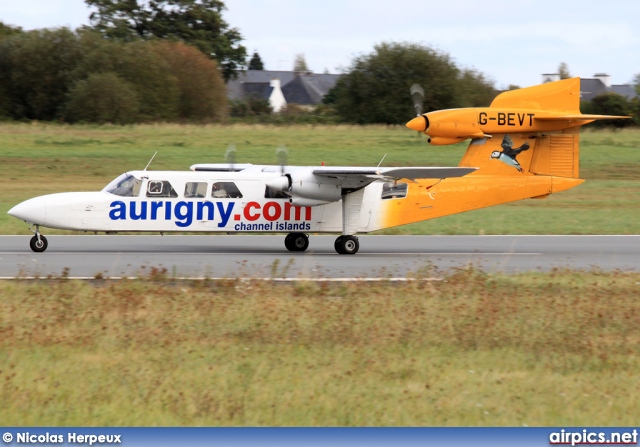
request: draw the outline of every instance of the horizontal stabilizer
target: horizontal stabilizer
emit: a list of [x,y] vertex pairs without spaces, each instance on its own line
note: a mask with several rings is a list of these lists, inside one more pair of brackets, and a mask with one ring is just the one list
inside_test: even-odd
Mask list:
[[614,119],[627,119],[632,117],[630,116],[620,116],[602,115],[580,114],[573,114],[571,115],[556,116],[552,116],[540,117],[536,116],[534,120],[545,121],[556,121],[579,120],[591,120]]

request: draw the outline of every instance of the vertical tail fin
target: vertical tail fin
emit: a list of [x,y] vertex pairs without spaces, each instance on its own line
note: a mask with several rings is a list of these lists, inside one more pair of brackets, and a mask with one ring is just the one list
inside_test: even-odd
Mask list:
[[511,108],[544,110],[562,112],[567,112],[573,114],[580,114],[580,77],[575,77],[560,81],[543,84],[516,90],[507,91],[500,94],[494,99],[490,106],[492,108]]

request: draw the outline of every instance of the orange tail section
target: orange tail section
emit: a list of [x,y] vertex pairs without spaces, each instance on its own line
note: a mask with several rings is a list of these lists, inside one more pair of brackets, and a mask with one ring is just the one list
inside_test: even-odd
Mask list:
[[494,99],[490,106],[492,108],[509,108],[541,110],[563,112],[575,114],[580,114],[580,78],[576,77],[559,81],[553,82],[515,90],[507,91],[500,94]]

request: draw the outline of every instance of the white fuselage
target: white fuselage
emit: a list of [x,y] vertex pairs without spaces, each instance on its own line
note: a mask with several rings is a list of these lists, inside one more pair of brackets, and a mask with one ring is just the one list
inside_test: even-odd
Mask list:
[[[341,232],[343,228],[341,201],[315,206],[303,207],[293,206],[288,198],[268,190],[266,183],[281,175],[277,172],[262,172],[257,167],[243,172],[171,171],[133,171],[122,175],[99,192],[74,192],[45,195],[28,200],[10,209],[10,214],[29,223],[51,228],[100,232],[286,232]],[[356,194],[362,198],[356,232],[369,232],[380,228],[379,210],[384,182],[375,181]]]

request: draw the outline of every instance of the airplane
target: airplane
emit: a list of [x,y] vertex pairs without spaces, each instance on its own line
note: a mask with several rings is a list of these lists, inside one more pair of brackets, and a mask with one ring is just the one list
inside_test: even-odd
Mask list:
[[261,165],[226,163],[192,165],[189,171],[131,171],[123,173],[98,192],[68,192],[35,197],[15,206],[7,213],[30,224],[34,235],[29,242],[33,252],[44,252],[49,244],[39,227],[112,234],[120,232],[138,232],[287,233],[283,243],[290,252],[304,252],[309,246],[309,233],[339,233],[333,247],[338,254],[353,255],[360,249],[357,234],[364,233],[528,198],[540,199],[583,183],[579,176],[579,127],[596,120],[628,117],[580,114],[580,78],[559,81],[500,93],[488,107],[455,109],[427,112],[407,122],[407,128],[426,134],[430,145],[448,145],[471,139],[465,154],[457,167],[401,167],[397,168]]

